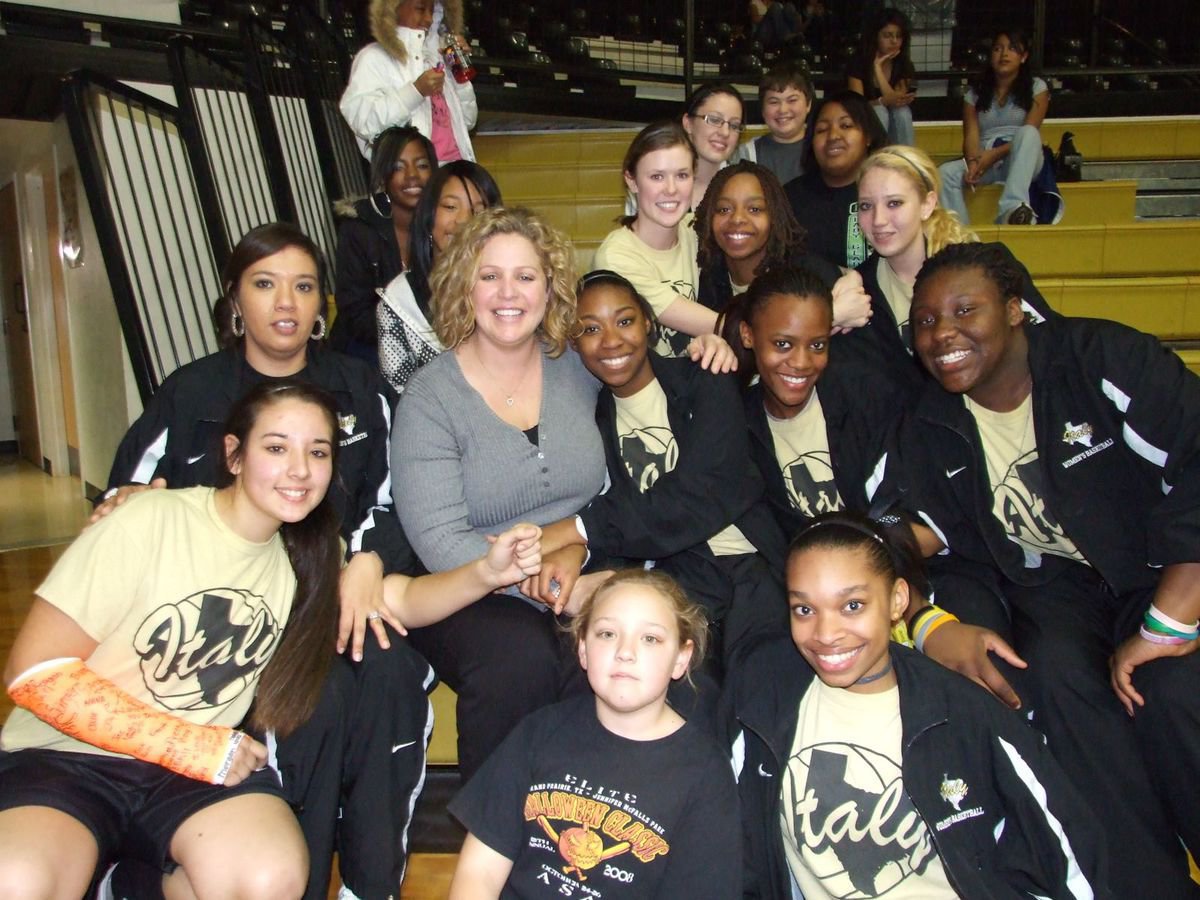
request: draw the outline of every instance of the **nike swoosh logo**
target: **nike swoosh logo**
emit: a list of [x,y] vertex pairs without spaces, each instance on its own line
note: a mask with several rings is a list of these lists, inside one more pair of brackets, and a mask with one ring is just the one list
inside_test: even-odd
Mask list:
[[187,458],[187,464],[191,465],[194,464],[204,457],[206,454],[202,453],[202,454],[192,457]]
[[410,741],[403,743],[397,744],[392,746],[392,753],[394,753],[401,749],[412,746],[417,742],[413,741]]
[[763,764],[759,762],[758,769],[758,774],[763,777],[769,778],[774,776],[765,770]]
[[965,470],[965,466],[956,469],[950,470],[946,470],[945,474],[948,479],[952,478],[961,472]]

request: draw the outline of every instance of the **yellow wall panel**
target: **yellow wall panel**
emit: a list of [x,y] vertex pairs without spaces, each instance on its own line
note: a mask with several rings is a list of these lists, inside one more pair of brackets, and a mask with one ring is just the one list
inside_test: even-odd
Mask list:
[[1200,222],[1183,221],[1179,222],[1146,222],[1127,225],[1111,225],[1107,227],[1103,258],[1103,268],[1096,271],[1108,275],[1155,275],[1188,274],[1196,271],[1200,264]]
[[[1113,159],[1200,158],[1200,117],[1165,118],[1143,117],[1137,119],[1077,121],[1049,119],[1042,127],[1043,141],[1056,150],[1063,132],[1072,131],[1084,158],[1090,160]],[[551,134],[522,132],[476,135],[473,140],[479,162],[488,167],[503,163],[527,163],[540,161],[552,164],[591,163],[619,166],[636,128],[595,131],[585,130]],[[915,127],[917,144],[940,161],[961,156],[962,125],[957,122],[918,123]],[[744,135],[747,140],[764,133],[765,129],[757,125]]]
[[[1187,368],[1197,375],[1200,375],[1200,350],[1192,349],[1183,349],[1175,351],[1182,360]],[[1194,879],[1197,876],[1193,875]]]
[[457,765],[456,695],[446,684],[440,683],[430,696],[434,712],[434,727],[428,749],[428,764]]
[[1200,276],[1193,275],[1187,278],[1187,285],[1184,314],[1183,327],[1187,334],[1200,335]]
[[623,213],[623,201],[614,201],[612,202],[580,202],[578,206],[577,232],[579,239],[601,239],[618,226],[617,220]]
[[1064,281],[1061,311],[1066,315],[1110,319],[1164,339],[1177,339],[1189,337],[1184,325],[1187,288],[1187,278],[1131,278],[1127,279],[1077,279]]
[[529,202],[528,206],[556,227],[560,229],[573,239],[577,231],[577,225],[576,204],[572,201],[545,200]]
[[1102,265],[1105,243],[1105,226],[1061,226],[998,226],[992,229],[996,236],[990,239],[1002,240],[1034,276],[1094,276],[1103,272]]
[[1061,312],[1064,279],[1050,278],[1039,278],[1035,280],[1035,285],[1051,309]]
[[[1127,224],[1134,221],[1137,183],[1132,180],[1113,180],[1100,182],[1063,183],[1059,187],[1065,202],[1065,210],[1061,225]],[[995,217],[1002,188],[999,184],[985,186],[966,194],[967,210],[972,222],[991,222]]]
[[551,198],[574,197],[579,193],[579,171],[571,166],[557,167],[553,169],[529,166],[498,166],[489,170],[498,183],[506,204],[511,205],[524,205],[536,198]]

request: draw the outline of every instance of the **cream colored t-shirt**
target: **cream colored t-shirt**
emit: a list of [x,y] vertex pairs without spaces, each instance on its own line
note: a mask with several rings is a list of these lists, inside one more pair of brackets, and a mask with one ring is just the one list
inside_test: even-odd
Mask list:
[[844,504],[838,492],[833,473],[826,426],[818,392],[815,387],[809,399],[801,411],[790,419],[778,419],[768,414],[767,419],[773,441],[775,453],[792,506],[810,519],[824,513],[842,509]]
[[[652,486],[660,476],[673,471],[678,461],[678,445],[670,427],[666,395],[658,381],[654,380],[630,398],[614,397],[616,409],[616,425],[619,451],[627,471],[643,493]],[[728,556],[757,552],[755,548],[735,525],[731,524],[714,535],[706,542],[715,556]]]
[[[252,701],[258,677],[279,643],[295,597],[296,579],[279,534],[262,544],[244,540],[223,523],[215,510],[213,488],[199,487],[180,490],[153,490],[138,495],[78,536],[35,593],[72,618],[99,645],[86,661],[87,666],[141,702],[195,724],[235,726],[242,721]],[[3,750],[39,748],[119,756],[71,738],[19,707],[9,716],[0,739]]]
[[[694,216],[689,212],[677,227],[678,240],[673,248],[659,251],[646,244],[629,227],[619,227],[608,234],[594,255],[594,268],[615,271],[630,281],[645,298],[658,317],[679,297],[693,301],[697,298],[699,276],[697,262],[697,236],[692,225]],[[662,356],[683,356],[692,337],[664,326],[657,350]]]
[[1003,527],[1007,536],[1025,550],[1027,567],[1039,568],[1042,554],[1050,553],[1083,562],[1087,562],[1045,505],[1042,469],[1038,463],[1038,453],[1033,420],[1032,393],[1014,411],[1004,413],[992,411],[975,403],[964,395],[965,406],[975,420],[983,447],[988,473],[988,482],[993,494],[993,513]]
[[900,335],[905,347],[912,353],[911,316],[911,309],[913,293],[913,286],[906,283],[893,271],[886,259],[880,257],[877,262],[877,280],[897,323]]
[[949,884],[927,828],[904,789],[902,779],[902,729],[897,688],[875,694],[860,694],[828,686],[815,677],[799,705],[796,733],[781,783],[780,818],[788,867],[807,900],[835,900],[848,897],[877,897],[889,900],[947,900],[958,897]]

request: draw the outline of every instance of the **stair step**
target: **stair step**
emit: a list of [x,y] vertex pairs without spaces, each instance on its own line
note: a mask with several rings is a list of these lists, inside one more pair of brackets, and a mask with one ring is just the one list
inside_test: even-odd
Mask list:
[[1036,277],[1084,277],[1189,275],[1196,272],[1200,258],[1200,223],[1187,220],[1164,220],[1103,225],[1010,226],[973,226],[983,240],[1002,240]]
[[1082,168],[1084,180],[1102,180],[1116,178],[1133,178],[1142,181],[1153,179],[1200,179],[1200,160],[1182,160],[1149,159],[1129,161],[1084,161]]
[[1200,191],[1189,193],[1158,193],[1150,195],[1139,194],[1136,199],[1135,209],[1137,218],[1142,219],[1188,217],[1195,218],[1200,217]]
[[[1131,180],[1078,181],[1060,184],[1059,188],[1065,202],[1065,209],[1061,225],[1093,225],[1132,223],[1135,215],[1136,183]],[[997,184],[984,186],[966,195],[966,207],[972,223],[986,223],[994,220],[1002,186]]]

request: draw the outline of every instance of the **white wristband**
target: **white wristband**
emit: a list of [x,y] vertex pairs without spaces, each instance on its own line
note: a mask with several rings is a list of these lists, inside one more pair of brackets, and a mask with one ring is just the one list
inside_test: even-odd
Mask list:
[[223,785],[230,770],[237,751],[241,743],[246,736],[243,732],[235,731],[231,734],[225,757],[220,767],[214,775],[212,784]]

